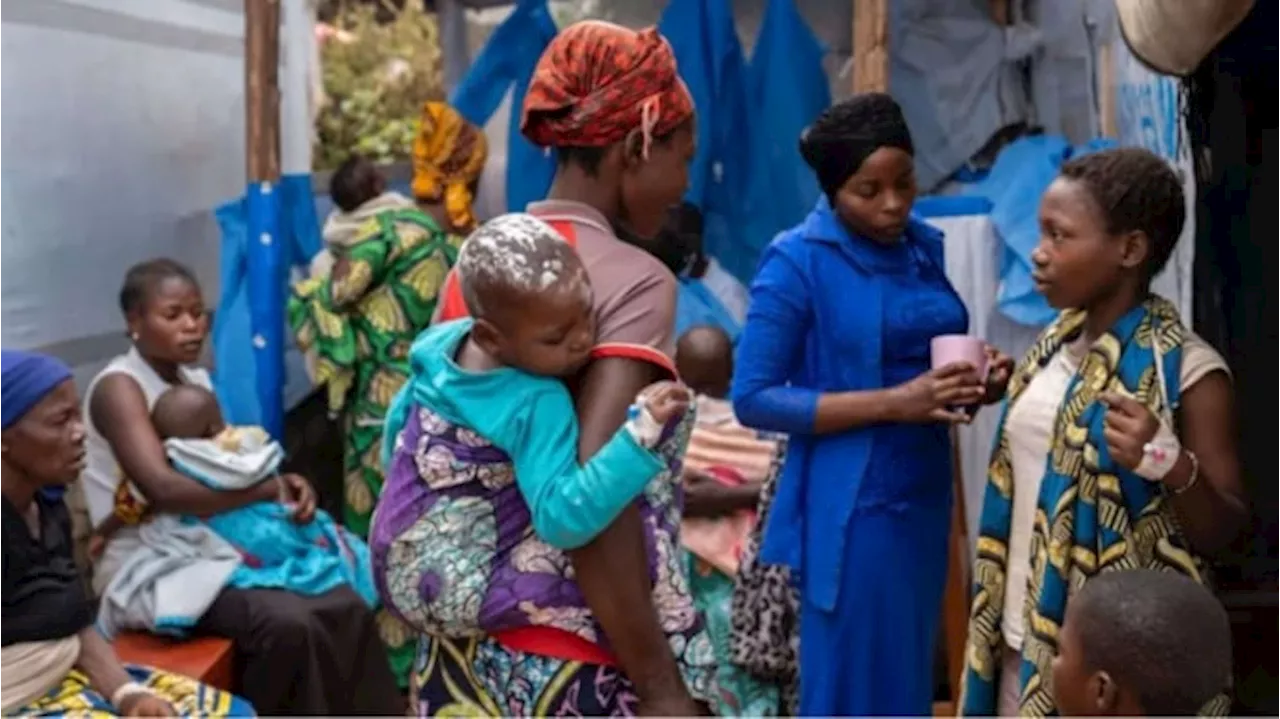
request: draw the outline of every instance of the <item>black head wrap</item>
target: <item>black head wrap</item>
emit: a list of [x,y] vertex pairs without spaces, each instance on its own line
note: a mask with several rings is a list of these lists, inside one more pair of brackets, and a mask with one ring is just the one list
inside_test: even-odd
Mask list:
[[860,167],[866,158],[882,147],[898,148],[909,154],[914,155],[912,139],[900,106],[887,93],[863,93],[829,107],[802,133],[799,143],[800,152],[806,162],[814,171],[820,185],[830,199]]

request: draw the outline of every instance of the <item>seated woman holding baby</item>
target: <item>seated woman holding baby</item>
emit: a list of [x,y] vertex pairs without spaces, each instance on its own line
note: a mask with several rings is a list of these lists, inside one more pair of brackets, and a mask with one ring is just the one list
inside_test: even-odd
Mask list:
[[[156,552],[215,552],[189,561],[212,561],[225,555],[209,548],[220,537],[193,533],[239,512],[262,511],[275,517],[271,530],[288,534],[291,520],[303,534],[316,516],[315,497],[306,480],[294,474],[232,488],[209,481],[216,473],[202,475],[171,464],[173,458],[220,434],[221,415],[212,399],[209,373],[195,365],[208,333],[208,317],[198,283],[189,270],[172,260],[160,259],[137,264],[127,272],[119,298],[133,348],[112,360],[88,385],[85,402],[87,463],[82,482],[92,525],[107,529],[112,515],[124,522],[109,533],[94,566],[94,590],[112,595],[126,579],[138,580]],[[404,706],[387,661],[372,608],[347,582],[317,594],[284,587],[215,585],[210,602],[180,630],[226,637],[235,643],[239,673],[237,689],[263,714],[397,714]],[[222,447],[206,456],[213,467],[226,467],[227,453],[252,452],[254,447],[238,440],[235,447]],[[152,413],[164,397],[184,404],[175,412],[158,427]],[[189,386],[203,391],[168,394],[176,387]],[[246,554],[235,565],[254,564]],[[189,575],[206,583],[204,572]],[[168,535],[158,529],[173,527]]]

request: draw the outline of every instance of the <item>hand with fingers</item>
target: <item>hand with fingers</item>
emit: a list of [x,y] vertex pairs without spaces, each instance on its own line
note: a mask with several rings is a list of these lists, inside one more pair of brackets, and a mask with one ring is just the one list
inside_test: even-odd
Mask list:
[[682,416],[687,410],[692,400],[692,396],[688,388],[681,383],[670,381],[664,381],[651,386],[642,393],[641,400],[644,407],[659,425],[665,426],[667,422],[674,418]]
[[295,522],[299,524],[307,524],[313,519],[317,508],[317,502],[315,494],[309,482],[302,476],[292,473],[279,474],[279,501],[292,509],[292,515]]
[[1015,366],[1013,358],[991,345],[987,345],[986,350],[988,361],[982,404],[988,405],[1000,402],[1004,397]]
[[1099,399],[1107,409],[1104,421],[1104,435],[1110,456],[1116,463],[1131,471],[1136,471],[1143,460],[1146,448],[1160,429],[1160,420],[1145,406],[1134,398],[1115,392],[1102,393]]
[[967,362],[953,362],[942,367],[930,370],[890,391],[893,398],[892,416],[897,421],[913,423],[945,422],[954,424],[971,422],[971,415],[963,409],[981,402],[986,392],[986,388],[973,365]]

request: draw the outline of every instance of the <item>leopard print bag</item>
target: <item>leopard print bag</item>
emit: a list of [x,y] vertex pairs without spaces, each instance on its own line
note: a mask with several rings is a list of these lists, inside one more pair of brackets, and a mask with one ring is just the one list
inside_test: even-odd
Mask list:
[[757,560],[763,528],[773,501],[785,451],[785,442],[781,447],[762,488],[756,527],[749,536],[741,559],[732,600],[731,661],[758,678],[777,683],[786,688],[794,688],[797,680],[798,632],[799,605],[798,594],[791,581],[790,571],[786,567],[761,563]]

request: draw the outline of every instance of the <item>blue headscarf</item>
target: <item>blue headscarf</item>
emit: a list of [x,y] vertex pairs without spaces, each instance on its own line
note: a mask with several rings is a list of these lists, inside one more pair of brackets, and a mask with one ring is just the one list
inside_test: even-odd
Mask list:
[[0,353],[0,413],[3,419],[2,426],[7,430],[59,385],[73,377],[71,370],[61,360],[42,354],[28,351],[2,349]]

